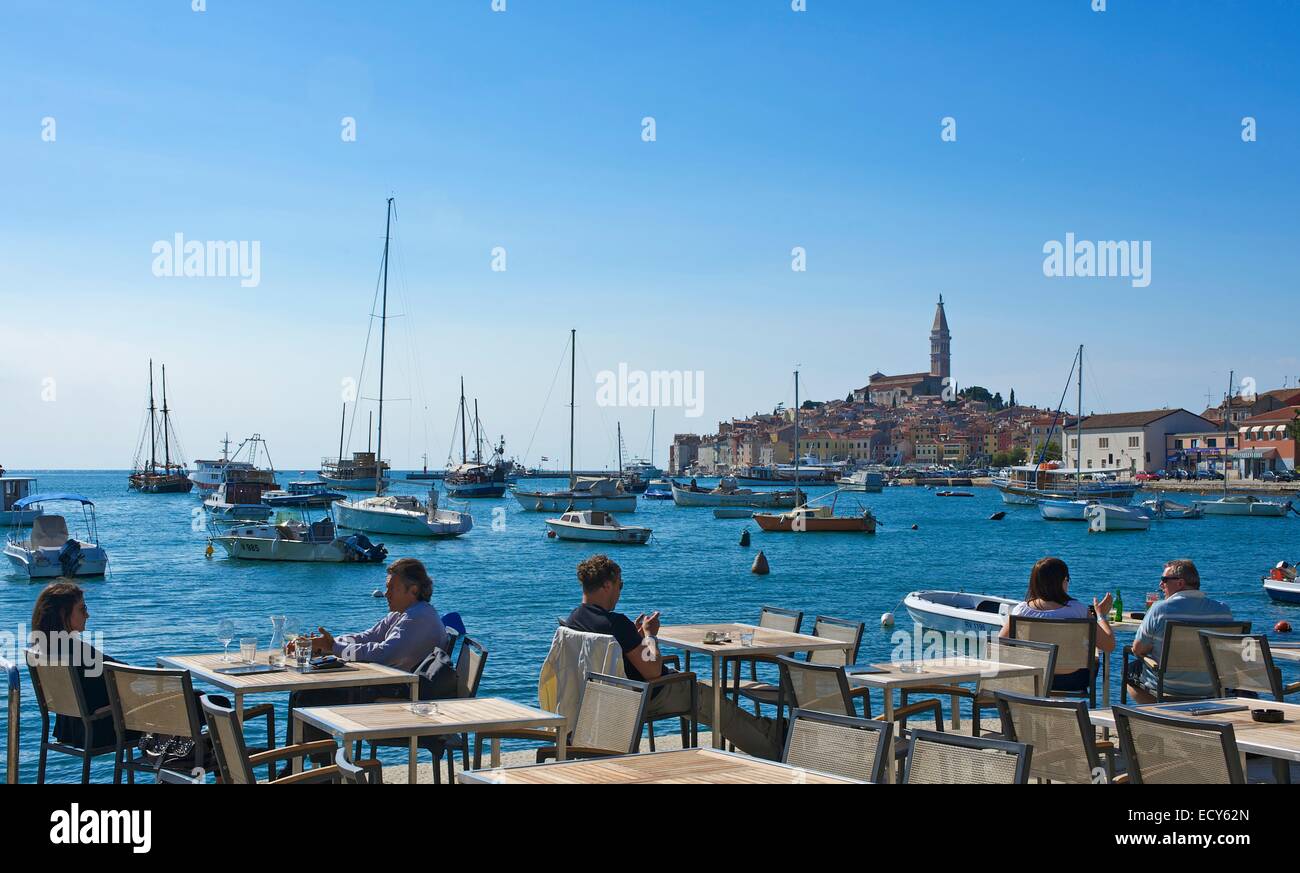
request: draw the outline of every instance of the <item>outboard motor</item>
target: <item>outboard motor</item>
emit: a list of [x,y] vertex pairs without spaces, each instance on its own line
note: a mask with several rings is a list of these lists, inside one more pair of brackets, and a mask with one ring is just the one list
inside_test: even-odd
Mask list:
[[60,550],[58,554],[58,559],[63,576],[75,576],[84,560],[84,556],[79,542],[73,539],[69,539]]
[[345,539],[344,544],[349,560],[360,562],[376,562],[383,561],[387,556],[388,552],[383,544],[374,544],[363,534],[355,534]]

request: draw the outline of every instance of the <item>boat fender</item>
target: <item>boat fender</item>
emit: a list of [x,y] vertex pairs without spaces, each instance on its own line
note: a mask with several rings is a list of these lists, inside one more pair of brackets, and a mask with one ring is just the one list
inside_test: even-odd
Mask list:
[[750,546],[751,539],[749,529],[743,530],[739,540],[739,545],[742,547],[746,547]]
[[210,539],[205,550],[205,557],[209,559],[213,558],[214,552],[214,548]]
[[552,530],[547,530],[547,537],[553,539],[557,537],[556,531]]
[[767,575],[770,571],[769,565],[764,553],[760,550],[755,559],[751,567],[751,572],[758,575]]
[[999,521],[1004,519],[1006,514],[1005,511],[999,511],[994,513],[990,516],[990,520]]
[[1291,624],[1285,620],[1279,620],[1274,627],[1274,631],[1278,633],[1290,633],[1292,629]]
[[886,612],[881,615],[880,622],[882,628],[894,627],[894,615],[890,612]]

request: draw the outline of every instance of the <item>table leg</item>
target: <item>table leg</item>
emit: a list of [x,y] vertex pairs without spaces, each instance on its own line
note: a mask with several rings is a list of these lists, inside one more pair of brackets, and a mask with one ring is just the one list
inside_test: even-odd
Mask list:
[[[408,784],[416,784],[418,780],[418,737],[412,736],[409,741],[408,778]],[[410,698],[413,702],[418,700],[418,680],[410,683]],[[436,758],[433,762],[434,775],[436,775],[440,762]]]
[[725,680],[725,676],[721,674],[721,660],[716,654],[712,656],[712,687],[713,705],[712,744],[714,749],[723,750],[723,737],[720,725],[722,716],[722,684]]
[[566,760],[566,756],[567,746],[564,728],[562,727],[556,730],[557,735],[556,746],[556,761],[561,762]]
[[[895,767],[895,748],[897,728],[895,723],[891,736],[889,747],[886,752],[886,783],[893,783],[895,779],[894,773]],[[894,714],[893,691],[889,688],[883,688],[884,706],[884,717],[886,722],[894,724]]]
[[[292,736],[291,741],[293,745],[299,745],[303,740],[302,720],[295,713],[292,719],[292,724],[291,728]],[[303,760],[302,756],[296,756],[292,759],[291,768],[291,773],[302,773],[303,765]]]
[[[961,727],[960,698],[955,694],[950,696],[951,712],[951,726],[954,731],[959,731]],[[974,709],[972,715],[973,719],[979,719],[979,714],[978,709]]]
[[[495,769],[501,766],[500,753],[500,739],[495,737],[491,739],[490,762],[490,767]],[[561,745],[564,741],[563,736],[557,736],[557,755]],[[557,735],[563,733],[563,727],[557,731]]]

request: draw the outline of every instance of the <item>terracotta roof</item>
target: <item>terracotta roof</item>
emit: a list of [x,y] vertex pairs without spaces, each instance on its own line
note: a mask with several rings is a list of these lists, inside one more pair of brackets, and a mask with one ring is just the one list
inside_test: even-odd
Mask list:
[[[1180,412],[1188,412],[1180,408],[1165,409],[1133,412],[1115,413],[1087,416],[1082,423],[1084,429],[1095,429],[1129,427],[1144,427],[1162,419]],[[1206,425],[1211,425],[1207,420]]]
[[1300,405],[1292,405],[1252,416],[1238,423],[1238,427],[1248,427],[1255,424],[1289,422],[1295,419],[1300,413]]

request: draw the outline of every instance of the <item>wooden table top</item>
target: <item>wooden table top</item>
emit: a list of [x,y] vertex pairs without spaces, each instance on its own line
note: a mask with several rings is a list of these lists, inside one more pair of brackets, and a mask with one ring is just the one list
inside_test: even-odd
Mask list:
[[[976,681],[982,679],[1007,678],[1036,674],[1042,668],[972,658],[951,657],[947,658],[895,663],[874,663],[869,666],[885,669],[886,673],[847,674],[849,685],[877,687],[887,689],[921,685],[949,684]],[[922,672],[907,672],[902,668],[919,664]]]
[[[162,656],[156,659],[159,666],[189,670],[195,678],[228,691],[240,693],[261,693],[398,684],[411,684],[419,680],[412,674],[386,665],[355,662],[342,669],[305,673],[289,669],[281,671],[246,675],[233,675],[216,672],[221,668],[245,665],[235,654],[230,662],[223,662],[221,653],[209,654]],[[267,654],[258,654],[257,663],[267,664]]]
[[[1220,698],[1218,702],[1247,706],[1247,710],[1194,716],[1185,712],[1169,711],[1158,705],[1147,707],[1154,711],[1198,721],[1232,724],[1239,752],[1300,762],[1300,704],[1248,698]],[[1282,709],[1285,713],[1284,722],[1273,724],[1254,722],[1249,709]],[[1088,712],[1093,725],[1112,728],[1116,725],[1111,709],[1099,709]]]
[[473,698],[430,701],[439,708],[436,714],[421,715],[411,712],[411,702],[383,703],[300,708],[294,710],[294,717],[334,735],[354,740],[513,730],[519,729],[564,727],[567,721],[564,716],[499,698]]
[[852,780],[724,751],[699,748],[507,768],[462,772],[459,777],[462,783],[475,784],[863,784]]
[[[794,652],[835,649],[848,650],[853,644],[844,641],[788,632],[741,623],[717,623],[668,626],[661,627],[658,636],[660,644],[690,651],[728,657],[751,657],[761,655],[776,655]],[[711,631],[729,633],[733,639],[731,643],[709,644],[704,642],[705,634]],[[741,646],[740,635],[741,631],[754,632],[753,646]]]

